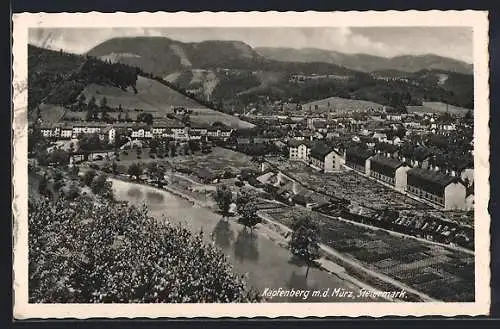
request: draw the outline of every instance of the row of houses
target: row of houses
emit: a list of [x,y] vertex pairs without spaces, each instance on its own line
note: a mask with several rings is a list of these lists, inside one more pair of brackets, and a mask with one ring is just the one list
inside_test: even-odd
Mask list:
[[436,168],[420,167],[418,162],[407,161],[403,158],[394,158],[387,154],[373,154],[366,150],[352,148],[346,150],[345,159],[346,166],[363,174],[391,186],[396,189],[402,192],[406,192],[410,194],[447,210],[468,210],[472,208],[474,198],[473,191],[466,186],[461,177],[454,172],[445,173]]
[[160,125],[154,125],[150,126],[142,125],[118,124],[113,125],[96,123],[84,123],[77,125],[72,125],[56,124],[49,126],[42,126],[40,130],[43,136],[47,138],[66,139],[76,138],[82,134],[99,134],[102,140],[108,140],[109,143],[114,143],[118,131],[122,130],[129,136],[134,139],[171,138],[178,140],[199,140],[205,137],[215,139],[228,139],[233,131],[231,128],[172,126]]
[[397,190],[411,194],[446,210],[465,210],[472,209],[474,197],[473,191],[464,184],[463,179],[454,172],[445,173],[440,171],[438,167],[430,168],[425,165],[425,161],[407,160],[403,158],[395,157],[388,153],[374,153],[368,150],[359,148],[349,148],[343,152],[331,148],[320,142],[314,144],[292,141],[289,146],[289,159],[293,161],[302,161],[307,163],[312,167],[326,173],[340,170],[344,165],[362,174],[392,187]]

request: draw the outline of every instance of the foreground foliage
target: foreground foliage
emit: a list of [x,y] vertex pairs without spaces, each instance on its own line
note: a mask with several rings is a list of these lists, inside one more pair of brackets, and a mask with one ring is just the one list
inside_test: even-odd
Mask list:
[[259,298],[248,291],[243,280],[233,273],[223,254],[211,246],[204,243],[201,235],[193,236],[187,229],[148,217],[146,210],[102,200],[96,201],[83,196],[72,202],[61,199],[55,202],[44,199],[29,204],[29,290],[30,302],[55,303],[125,303],[129,302],[142,303],[165,302],[169,303],[190,302],[252,302]]

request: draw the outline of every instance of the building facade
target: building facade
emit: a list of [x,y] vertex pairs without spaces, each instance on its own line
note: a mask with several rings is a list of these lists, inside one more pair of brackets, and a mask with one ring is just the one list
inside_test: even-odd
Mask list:
[[289,159],[292,160],[298,160],[306,162],[308,163],[311,150],[311,149],[308,143],[302,142],[292,141],[289,146]]
[[340,154],[331,148],[322,143],[318,143],[313,146],[310,152],[310,162],[311,166],[326,173],[328,172],[339,171],[341,166],[341,158]]
[[372,156],[371,151],[361,149],[357,148],[350,148],[346,150],[345,161],[345,165],[353,169],[366,175],[370,175],[370,167],[371,165],[370,160]]
[[407,192],[432,203],[447,210],[466,210],[466,188],[462,182],[456,177],[446,175],[440,172],[419,168],[413,168],[407,171]]
[[370,161],[370,176],[378,180],[388,184],[399,190],[405,190],[407,183],[407,172],[410,168],[406,163],[400,160],[392,158],[380,154],[376,154]]

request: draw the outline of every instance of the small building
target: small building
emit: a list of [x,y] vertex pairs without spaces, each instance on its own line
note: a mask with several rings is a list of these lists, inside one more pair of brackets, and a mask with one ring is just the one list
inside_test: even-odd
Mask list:
[[39,129],[44,138],[52,137],[53,130],[52,127],[48,126],[43,126]]
[[237,138],[236,142],[237,142],[238,145],[243,145],[250,144],[250,138]]
[[289,159],[292,160],[298,160],[308,162],[311,150],[309,143],[300,141],[291,141],[289,144]]
[[328,172],[339,171],[341,166],[341,155],[336,151],[332,148],[328,147],[326,144],[320,142],[315,144],[312,148],[310,152],[311,166],[323,171],[326,173]]
[[466,188],[458,177],[446,175],[438,171],[434,171],[421,168],[413,168],[407,171],[407,192],[419,197],[432,203],[444,208],[446,210],[462,210],[466,209]]
[[346,150],[345,163],[347,166],[364,174],[370,175],[370,159],[372,156],[372,152],[368,150],[362,149],[358,147],[353,147]]
[[92,124],[88,124],[76,125],[73,126],[73,136],[77,136],[81,134],[90,134],[99,133],[101,130],[102,126],[104,126],[103,124],[93,123]]
[[397,159],[392,158],[379,154],[378,154],[371,158],[370,162],[370,176],[374,178],[383,182],[391,185],[397,189],[402,190],[406,190],[407,180],[407,172],[410,168],[405,162]]
[[108,126],[103,129],[102,128],[101,135],[102,135],[104,140],[108,140],[106,141],[110,144],[114,144],[116,137],[116,129],[112,126]]

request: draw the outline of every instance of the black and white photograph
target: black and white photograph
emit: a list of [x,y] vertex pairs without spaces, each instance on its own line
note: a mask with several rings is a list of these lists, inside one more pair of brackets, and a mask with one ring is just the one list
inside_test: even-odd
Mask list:
[[471,11],[447,13],[322,13],[315,19],[312,13],[219,13],[156,14],[18,14],[14,37],[14,287],[16,316],[87,317],[116,314],[185,316],[256,315],[396,315],[487,314],[489,305],[488,123],[487,58],[487,14]]

